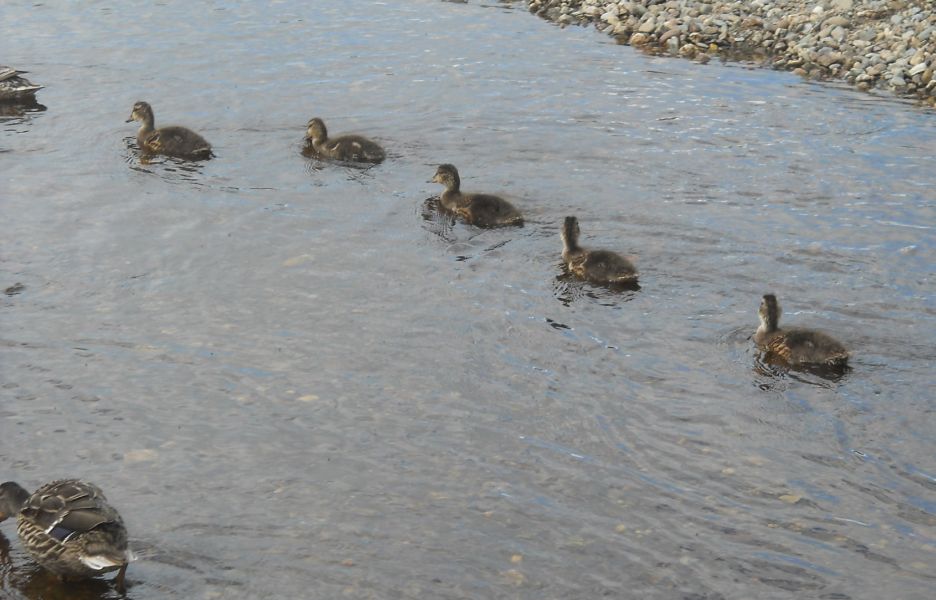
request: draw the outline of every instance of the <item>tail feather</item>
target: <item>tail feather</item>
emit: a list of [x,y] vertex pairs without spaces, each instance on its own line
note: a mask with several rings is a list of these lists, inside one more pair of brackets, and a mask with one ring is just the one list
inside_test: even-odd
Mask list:
[[97,571],[116,568],[120,567],[128,563],[130,560],[129,556],[118,557],[111,555],[92,555],[88,556],[81,556],[80,561],[90,568]]

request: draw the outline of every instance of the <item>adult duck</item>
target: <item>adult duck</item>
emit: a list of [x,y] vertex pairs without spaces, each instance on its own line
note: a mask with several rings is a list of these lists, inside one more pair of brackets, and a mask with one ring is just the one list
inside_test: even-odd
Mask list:
[[13,516],[17,517],[17,531],[24,548],[39,564],[65,581],[82,580],[115,570],[119,571],[115,581],[118,589],[123,589],[126,569],[133,556],[128,546],[127,532],[119,514],[107,501],[102,491],[95,485],[74,479],[65,479],[45,484],[31,494],[14,481],[0,484],[0,521]]

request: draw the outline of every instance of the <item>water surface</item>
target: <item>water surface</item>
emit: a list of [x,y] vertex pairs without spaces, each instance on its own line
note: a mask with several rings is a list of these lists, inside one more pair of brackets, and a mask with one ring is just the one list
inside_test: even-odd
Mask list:
[[[936,119],[914,105],[739,65],[705,64],[640,55],[587,28],[561,30],[527,14],[521,4],[325,0],[225,7],[170,3],[6,3],[2,61],[31,71],[46,110],[0,117],[0,291],[0,316],[0,452],[5,478],[33,487],[52,478],[75,475],[100,484],[123,514],[142,559],[128,571],[129,599],[272,598],[931,598],[936,581],[936,474],[932,364],[936,325],[933,291]],[[750,346],[760,295],[771,290],[784,303],[784,323],[828,330],[854,350],[853,370],[837,381],[760,366]],[[442,190],[428,181],[442,161],[458,165],[465,190],[505,193],[527,214],[526,227],[484,231],[446,220],[425,201]],[[613,292],[562,278],[558,227],[568,213],[580,217],[584,245],[633,254],[642,273],[639,291]],[[158,124],[188,124],[214,144],[217,159],[204,163],[140,162],[126,118],[137,99],[152,103]],[[0,589],[10,599],[117,597],[105,581],[62,587],[28,560],[7,521],[0,536]],[[309,161],[298,153],[306,121],[322,116],[333,133],[360,132],[382,141],[392,156],[366,171]]]

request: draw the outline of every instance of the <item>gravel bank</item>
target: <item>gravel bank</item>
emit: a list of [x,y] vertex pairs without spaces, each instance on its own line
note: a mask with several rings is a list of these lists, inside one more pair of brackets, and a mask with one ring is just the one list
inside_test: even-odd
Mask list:
[[887,89],[901,96],[916,97],[931,106],[936,105],[936,2],[927,0],[526,0],[530,11],[559,24],[593,24],[622,42],[652,52],[664,52],[704,61],[712,55],[763,61],[765,65],[795,72],[806,77],[845,80],[862,89]]

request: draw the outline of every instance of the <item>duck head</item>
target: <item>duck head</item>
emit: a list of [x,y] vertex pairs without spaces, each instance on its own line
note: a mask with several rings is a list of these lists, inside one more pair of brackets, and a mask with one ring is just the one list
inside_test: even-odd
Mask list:
[[327,129],[322,119],[318,118],[313,118],[308,121],[306,138],[313,140],[323,140],[327,139]]
[[18,484],[14,482],[5,482],[0,487],[0,522],[19,513],[21,509],[28,499],[30,494]]
[[444,185],[447,189],[458,190],[460,185],[460,178],[457,170],[452,164],[443,164],[438,167],[434,176],[430,182]]
[[153,111],[150,105],[146,102],[142,101],[138,101],[133,106],[130,116],[126,121],[128,123],[134,121],[141,121],[145,122],[153,119]]

